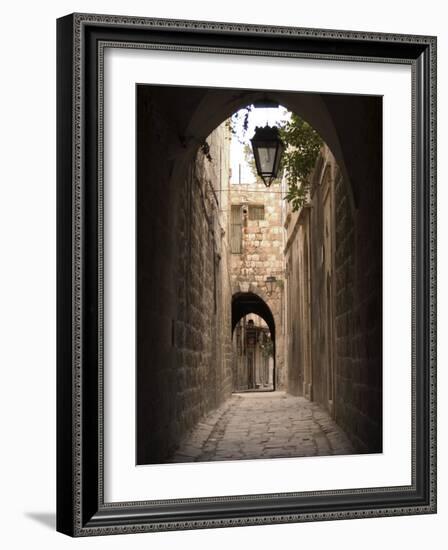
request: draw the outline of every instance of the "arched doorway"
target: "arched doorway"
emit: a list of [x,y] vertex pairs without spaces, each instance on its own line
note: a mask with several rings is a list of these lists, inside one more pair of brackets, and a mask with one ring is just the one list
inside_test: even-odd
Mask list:
[[[275,391],[276,387],[276,371],[275,367],[276,345],[276,330],[274,317],[270,308],[266,302],[258,295],[253,292],[237,292],[232,297],[232,337],[241,320],[252,314],[259,317],[266,323],[268,331],[267,335],[272,344],[272,352],[270,355],[272,358],[272,385],[270,389]],[[249,349],[255,342],[250,341],[251,338],[259,338],[258,334],[263,335],[263,331],[258,330],[251,318],[244,326],[244,337],[249,336]],[[248,356],[247,368],[255,373],[254,354],[250,350]],[[256,382],[254,374],[248,371],[248,389],[256,389]],[[234,374],[234,391],[241,389],[245,389],[242,385],[235,381],[235,371]],[[251,388],[251,380],[253,384]]]

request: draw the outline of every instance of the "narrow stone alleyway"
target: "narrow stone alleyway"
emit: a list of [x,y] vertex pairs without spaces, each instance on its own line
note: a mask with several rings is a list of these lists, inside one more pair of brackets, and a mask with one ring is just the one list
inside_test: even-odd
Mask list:
[[346,454],[352,454],[354,450],[346,435],[329,416],[316,404],[302,397],[295,397],[283,392],[270,392],[236,393],[221,407],[207,416],[187,437],[169,462],[182,462],[294,457]]

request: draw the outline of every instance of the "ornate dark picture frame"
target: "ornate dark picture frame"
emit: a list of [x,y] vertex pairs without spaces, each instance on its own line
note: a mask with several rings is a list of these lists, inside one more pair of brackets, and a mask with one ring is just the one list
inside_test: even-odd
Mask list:
[[[156,531],[432,513],[436,513],[436,37],[280,27],[262,27],[250,25],[83,14],[73,14],[57,20],[57,159],[58,302],[57,407],[57,530],[72,536],[83,536]],[[351,61],[406,64],[412,67],[412,251],[412,485],[295,493],[268,494],[155,501],[148,501],[108,503],[104,501],[103,480],[103,317],[103,222],[102,157],[103,151],[102,120],[102,66],[103,44],[112,42],[126,48],[151,47],[174,51],[209,52]]]

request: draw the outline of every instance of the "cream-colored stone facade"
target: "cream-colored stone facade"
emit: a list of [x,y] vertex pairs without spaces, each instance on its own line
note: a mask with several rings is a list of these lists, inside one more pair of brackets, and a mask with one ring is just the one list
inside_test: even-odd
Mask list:
[[[275,184],[268,188],[262,183],[256,183],[231,185],[230,190],[232,210],[230,223],[231,257],[231,274],[233,294],[240,293],[253,293],[264,301],[271,310],[275,324],[275,389],[284,389],[286,385],[286,377],[284,357],[283,330],[284,320],[283,316],[284,304],[284,235],[282,215],[282,194],[280,186]],[[268,277],[275,277],[275,283],[267,283]],[[238,247],[239,234],[241,239]],[[240,223],[236,223],[239,217]]]

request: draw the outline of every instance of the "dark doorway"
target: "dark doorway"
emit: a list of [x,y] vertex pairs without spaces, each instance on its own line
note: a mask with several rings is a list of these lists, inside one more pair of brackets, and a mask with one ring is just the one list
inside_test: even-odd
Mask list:
[[[275,347],[275,324],[273,315],[267,303],[259,296],[252,292],[240,292],[233,295],[232,300],[232,337],[237,330],[234,344],[236,348],[235,361],[233,368],[233,391],[269,389],[276,390]],[[238,375],[239,357],[244,350],[244,369],[247,370],[246,383],[241,381],[241,377]],[[256,368],[255,359],[258,354],[262,363],[259,370],[263,372],[261,384],[256,374]],[[264,323],[256,323],[254,316],[260,318]],[[269,374],[270,365],[272,365],[272,375]],[[265,322],[268,327],[262,327]],[[261,347],[261,354],[257,353]]]

